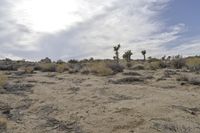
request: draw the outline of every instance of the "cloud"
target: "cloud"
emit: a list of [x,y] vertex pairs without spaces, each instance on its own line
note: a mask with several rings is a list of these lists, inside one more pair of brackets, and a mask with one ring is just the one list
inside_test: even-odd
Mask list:
[[[74,58],[78,59],[91,57],[100,58],[113,58],[113,45],[120,43],[122,46],[121,53],[130,48],[134,53],[135,58],[141,57],[140,50],[146,49],[149,56],[156,56],[158,57],[163,55],[163,53],[168,53],[172,54],[174,52],[166,52],[170,43],[175,41],[180,38],[185,31],[185,25],[181,23],[174,25],[167,25],[162,18],[162,13],[166,8],[170,0],[96,0],[78,0],[78,10],[71,12],[71,15],[79,16],[80,20],[66,22],[68,19],[63,19],[66,24],[62,23],[59,28],[59,31],[47,33],[38,31],[26,22],[31,18],[25,18],[28,19],[24,22],[18,20],[24,18],[22,17],[13,15],[13,9],[12,5],[16,6],[19,3],[10,0],[11,6],[4,0],[0,0],[4,5],[0,7],[0,44],[2,48],[0,52],[5,55],[9,55],[32,60],[37,60],[47,56],[55,60],[58,59],[67,59]],[[52,22],[49,26],[55,25]],[[30,2],[34,0],[26,0]],[[195,46],[199,44],[193,43]],[[49,21],[53,18],[49,18]],[[185,44],[183,48],[184,50]]]

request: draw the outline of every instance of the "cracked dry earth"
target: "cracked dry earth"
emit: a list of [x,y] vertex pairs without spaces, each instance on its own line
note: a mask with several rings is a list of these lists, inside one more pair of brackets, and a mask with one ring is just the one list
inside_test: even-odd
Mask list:
[[176,78],[181,72],[174,73],[165,77],[164,70],[150,71],[142,71],[126,72],[114,76],[100,77],[92,75],[71,74],[65,73],[61,74],[55,73],[44,73],[38,72],[35,74],[29,75],[15,76],[13,73],[9,74],[9,79],[10,85],[5,88],[6,89],[0,93],[0,115],[7,118],[7,130],[3,130],[0,132],[11,133],[200,133],[200,86],[185,84],[183,85],[180,81],[176,81]]

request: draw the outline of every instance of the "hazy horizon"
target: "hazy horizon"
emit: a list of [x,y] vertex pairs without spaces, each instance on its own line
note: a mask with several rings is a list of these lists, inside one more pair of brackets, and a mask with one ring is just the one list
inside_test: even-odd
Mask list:
[[198,5],[200,5],[200,1],[194,0],[189,1],[185,0],[180,1],[176,0],[66,0],[9,0],[0,0],[0,55],[0,59],[4,58],[34,60],[39,60],[43,58],[48,57],[54,60],[63,59],[63,60],[88,58],[92,57],[100,59],[106,58],[110,60],[113,56],[113,46],[119,43],[121,44],[120,54],[127,50],[132,50],[134,59],[143,58],[140,52],[142,50],[147,50],[147,56],[157,57],[182,54],[183,56],[200,55],[200,37],[199,39],[200,29],[199,25],[200,17],[198,14],[200,11]]

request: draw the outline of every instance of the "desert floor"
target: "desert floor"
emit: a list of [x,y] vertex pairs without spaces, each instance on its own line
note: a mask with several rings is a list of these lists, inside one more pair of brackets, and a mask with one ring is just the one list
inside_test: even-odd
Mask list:
[[73,74],[63,73],[51,73],[37,72],[34,74],[30,74],[18,75],[17,72],[7,72],[9,79],[9,83],[5,89],[0,92],[0,116],[7,119],[7,132],[10,133],[200,133],[200,86],[193,85],[176,80],[179,75],[188,72],[184,72],[176,70],[158,70],[154,71],[146,70],[139,70],[137,71],[127,71],[116,75],[103,77],[92,75]]

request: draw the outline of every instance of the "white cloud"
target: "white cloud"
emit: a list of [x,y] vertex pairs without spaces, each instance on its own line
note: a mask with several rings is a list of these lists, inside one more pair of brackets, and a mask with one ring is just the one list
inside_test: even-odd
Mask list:
[[[113,58],[113,45],[121,43],[122,47],[121,52],[130,49],[134,52],[134,58],[142,57],[140,51],[146,49],[149,56],[161,56],[165,53],[177,52],[175,50],[171,52],[166,52],[166,48],[170,42],[174,42],[181,37],[181,33],[185,32],[185,24],[168,25],[162,20],[161,15],[170,1],[171,0],[66,0],[15,0],[17,1],[8,0],[14,6],[9,6],[6,12],[5,11],[1,11],[2,7],[0,7],[0,15],[2,18],[0,21],[0,30],[2,28],[0,35],[0,42],[4,49],[1,49],[2,53],[12,54],[14,56],[18,56],[34,60],[48,56],[54,59],[84,58],[92,56],[98,58]],[[189,49],[187,53],[192,53]],[[192,45],[198,45],[198,42]],[[1,1],[7,1],[5,0],[0,0]]]

